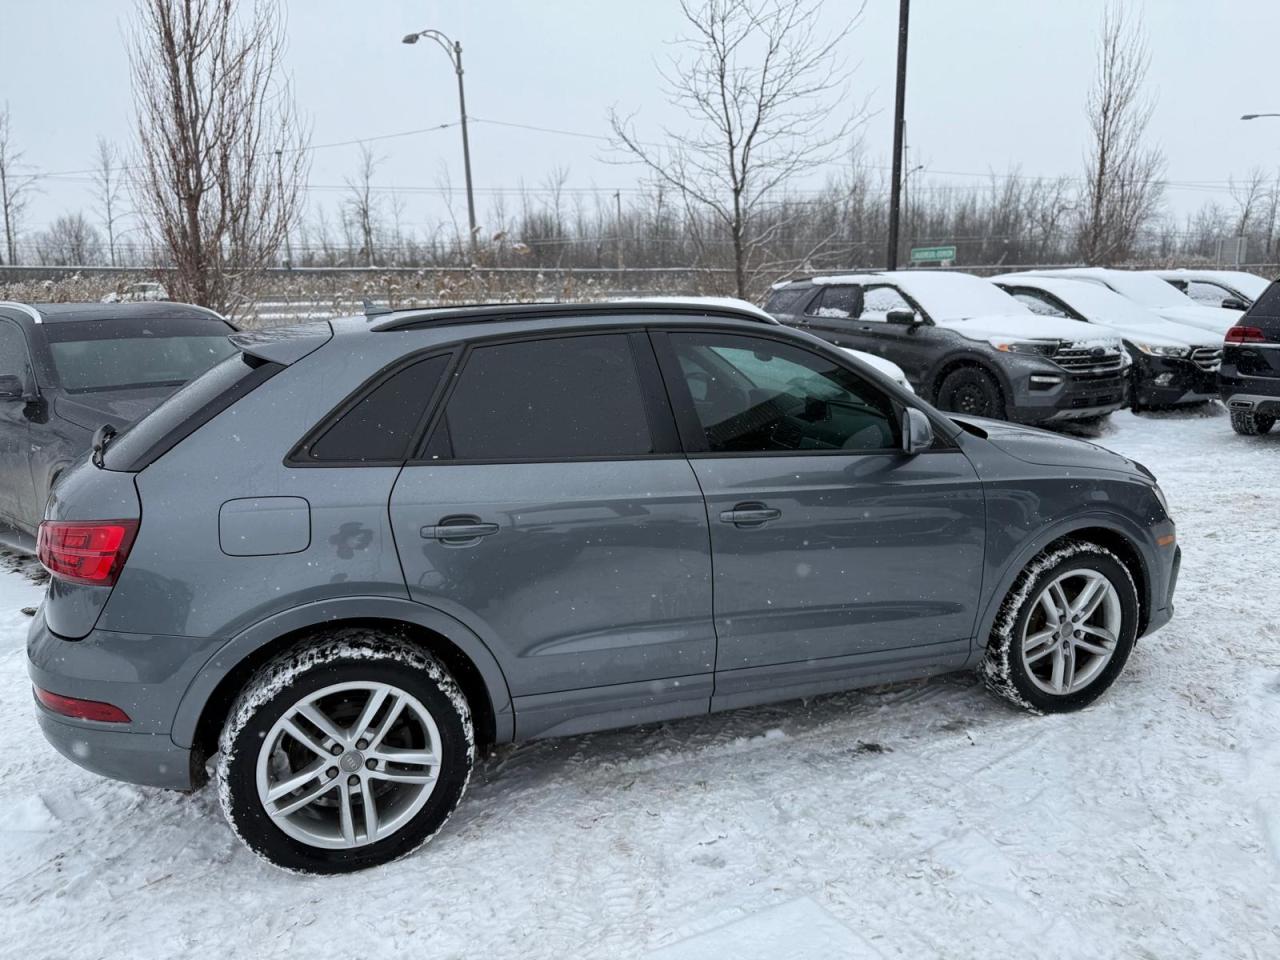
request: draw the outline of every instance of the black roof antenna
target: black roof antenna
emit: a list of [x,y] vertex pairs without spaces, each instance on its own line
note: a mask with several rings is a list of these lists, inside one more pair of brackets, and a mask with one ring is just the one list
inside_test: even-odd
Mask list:
[[380,306],[373,304],[368,298],[362,301],[363,307],[363,313],[367,321],[372,321],[377,318],[395,312],[388,306]]

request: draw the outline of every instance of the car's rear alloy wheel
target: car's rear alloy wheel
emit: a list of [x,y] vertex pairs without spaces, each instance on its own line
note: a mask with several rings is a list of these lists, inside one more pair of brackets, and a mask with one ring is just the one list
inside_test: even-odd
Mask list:
[[437,831],[459,801],[473,762],[473,739],[469,710],[456,684],[434,658],[398,640],[362,630],[344,630],[274,661],[253,677],[233,709],[223,733],[218,771],[223,809],[238,834],[257,854],[282,867],[312,873],[344,872],[380,864],[412,851]]
[[989,642],[983,673],[990,687],[1015,703],[1048,713],[1076,709],[1090,703],[1105,691],[1123,668],[1136,636],[1138,607],[1136,590],[1128,570],[1112,553],[1092,543],[1064,543],[1042,555],[1021,574],[1006,599]]
[[1267,434],[1272,428],[1275,422],[1275,416],[1262,415],[1252,411],[1230,410],[1232,427],[1238,434],[1250,436]]
[[993,377],[984,370],[971,366],[966,366],[953,371],[944,378],[938,389],[937,404],[942,410],[989,418],[1004,418],[1005,412],[999,386]]

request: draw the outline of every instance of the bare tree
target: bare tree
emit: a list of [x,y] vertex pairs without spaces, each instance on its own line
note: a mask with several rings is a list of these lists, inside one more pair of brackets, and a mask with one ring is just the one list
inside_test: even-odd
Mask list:
[[1140,22],[1133,21],[1122,0],[1113,0],[1103,14],[1095,78],[1085,105],[1092,141],[1086,161],[1086,183],[1079,245],[1081,255],[1089,264],[1108,263],[1129,256],[1140,232],[1159,210],[1163,192],[1164,154],[1157,148],[1145,146],[1144,137],[1154,109],[1154,101],[1142,92],[1151,58]]
[[355,175],[344,178],[348,189],[348,195],[343,204],[344,216],[361,240],[361,254],[367,266],[375,267],[375,235],[380,230],[381,202],[374,192],[373,179],[377,168],[383,158],[375,156],[366,144],[360,144],[360,162]]
[[1267,188],[1266,175],[1260,167],[1254,166],[1242,181],[1236,181],[1234,177],[1228,177],[1228,190],[1238,210],[1238,215],[1235,226],[1236,236],[1244,236],[1250,225],[1253,215],[1266,200]]
[[0,112],[0,214],[3,218],[4,236],[7,262],[13,264],[17,262],[17,241],[24,212],[36,180],[34,176],[21,173],[23,152],[16,149],[13,142],[7,102]]
[[640,139],[630,118],[609,112],[617,148],[646,168],[653,179],[677,189],[688,208],[700,208],[727,229],[732,248],[735,286],[738,296],[746,296],[752,256],[768,240],[754,220],[764,201],[786,184],[833,159],[862,111],[849,109],[834,92],[844,86],[848,74],[840,67],[837,50],[854,23],[831,32],[819,24],[820,0],[681,0],[681,10],[691,33],[678,42],[687,55],[674,57],[662,76],[669,99],[682,108],[692,122],[689,131],[665,130],[666,148],[657,148]]
[[123,171],[119,150],[113,143],[104,137],[98,136],[92,176],[96,205],[96,211],[105,231],[108,260],[111,266],[117,266],[116,246],[117,224],[124,214],[123,207],[124,198]]
[[298,212],[300,192],[307,176],[307,135],[297,117],[290,88],[282,75],[284,37],[274,0],[137,0],[130,50],[140,154],[135,198],[155,241],[166,250],[175,270],[170,291],[177,297],[227,312],[251,299],[261,271],[274,260]]
[[103,256],[102,240],[98,231],[81,211],[60,215],[48,228],[35,238],[36,257],[41,264],[73,265],[95,265],[101,263]]

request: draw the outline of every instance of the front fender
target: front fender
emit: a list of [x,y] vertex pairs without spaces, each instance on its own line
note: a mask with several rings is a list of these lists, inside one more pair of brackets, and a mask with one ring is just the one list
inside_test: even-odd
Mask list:
[[247,628],[217,650],[198,671],[180,700],[170,735],[179,746],[189,747],[194,744],[201,715],[218,685],[245,659],[282,636],[304,629],[354,620],[391,620],[419,626],[442,636],[469,658],[481,676],[493,707],[497,742],[510,741],[514,735],[514,722],[508,685],[500,666],[488,648],[470,629],[453,617],[424,604],[394,597],[361,596],[332,599],[301,605],[273,615]]

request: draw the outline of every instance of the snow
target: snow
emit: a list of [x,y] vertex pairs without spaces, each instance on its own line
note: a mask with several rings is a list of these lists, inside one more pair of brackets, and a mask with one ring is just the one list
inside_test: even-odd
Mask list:
[[1280,437],[1238,438],[1218,410],[1212,417],[1115,414],[1097,441],[1146,464],[1158,475],[1178,521],[1184,559],[1175,621],[1139,644],[1114,690],[1082,713],[1043,718],[1013,709],[988,694],[975,676],[956,676],[646,727],[507,747],[477,765],[466,800],[432,843],[403,861],[366,873],[327,879],[299,878],[261,863],[232,836],[212,788],[191,797],[105,781],[68,763],[44,743],[35,724],[22,647],[28,618],[18,609],[39,602],[39,589],[18,574],[0,572],[0,854],[0,918],[5,955],[39,957],[291,956],[788,958],[797,957],[1270,957],[1280,953],[1280,629],[1269,602],[1280,593],[1275,476]]

